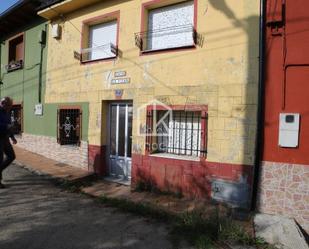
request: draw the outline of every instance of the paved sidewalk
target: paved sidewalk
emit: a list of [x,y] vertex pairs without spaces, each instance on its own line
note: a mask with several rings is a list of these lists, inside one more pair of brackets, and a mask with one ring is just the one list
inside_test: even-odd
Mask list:
[[14,163],[38,174],[42,174],[47,175],[53,178],[60,179],[68,181],[73,181],[71,182],[82,180],[94,174],[85,170],[65,164],[59,162],[45,157],[35,153],[28,151],[14,145],[14,149],[16,154],[16,160]]
[[[81,191],[93,197],[99,197],[103,196],[111,198],[128,200],[137,203],[146,203],[152,206],[174,213],[181,213],[195,209],[202,209],[206,212],[212,213],[210,211],[215,209],[217,207],[210,204],[209,201],[199,200],[191,200],[183,198],[179,198],[175,196],[158,194],[147,192],[137,192],[131,191],[131,187],[108,181],[101,179],[100,180],[92,182],[91,186],[81,188]],[[16,164],[38,174],[43,174],[57,179],[71,181],[79,181],[93,175],[87,171],[61,163],[56,161],[20,148],[14,145],[14,147],[16,154]]]

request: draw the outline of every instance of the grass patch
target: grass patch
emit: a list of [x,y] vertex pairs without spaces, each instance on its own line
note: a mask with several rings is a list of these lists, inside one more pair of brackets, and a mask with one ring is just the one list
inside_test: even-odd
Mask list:
[[184,214],[176,220],[178,221],[172,225],[171,235],[173,243],[176,249],[183,238],[198,249],[207,249],[218,248],[218,244],[238,244],[246,246],[255,246],[262,249],[275,249],[260,238],[255,238],[250,234],[240,225],[230,218],[226,217],[220,217],[217,209],[214,213],[209,215],[208,218],[205,218],[203,212],[195,211]]
[[168,212],[165,211],[158,208],[153,207],[152,205],[141,203],[135,203],[129,200],[112,198],[104,196],[101,196],[99,199],[100,202],[106,205],[113,207],[115,207],[123,211],[132,213],[138,215],[148,217],[159,220],[164,221],[172,221],[175,217]]
[[137,192],[147,192],[154,193],[160,195],[166,195],[175,197],[179,199],[183,197],[183,195],[181,191],[180,190],[176,192],[164,191],[160,190],[157,186],[148,181],[149,182],[142,181],[138,181],[135,186],[134,191]]
[[56,181],[56,185],[65,190],[72,193],[81,193],[81,188],[85,187],[90,186],[92,185],[92,181],[88,180],[78,181],[74,181],[63,180],[59,181]]

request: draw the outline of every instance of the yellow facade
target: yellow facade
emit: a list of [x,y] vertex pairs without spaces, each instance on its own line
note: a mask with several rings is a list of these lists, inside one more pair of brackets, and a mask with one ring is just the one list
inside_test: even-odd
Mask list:
[[[135,46],[134,33],[140,32],[142,5],[146,0],[107,0],[94,3],[92,5],[73,10],[60,16],[54,13],[50,24],[59,23],[62,28],[62,39],[54,39],[50,33],[48,37],[48,62],[47,66],[46,103],[89,102],[89,126],[88,137],[90,145],[106,145],[106,117],[107,107],[104,101],[115,100],[115,90],[119,89],[123,90],[122,100],[133,100],[133,151],[144,154],[145,138],[137,134],[138,127],[145,124],[146,114],[141,116],[145,119],[137,120],[136,115],[138,108],[155,99],[170,105],[201,104],[208,106],[208,121],[207,160],[211,162],[220,162],[253,165],[256,128],[257,93],[258,77],[258,48],[259,0],[197,0],[197,31],[203,38],[203,44],[193,49],[172,51],[155,54],[140,55],[139,48]],[[74,58],[73,51],[79,51],[81,46],[82,26],[84,20],[107,14],[116,11],[120,11],[119,28],[119,41],[118,45],[122,55],[113,60],[109,60],[86,64],[82,64]],[[111,84],[112,75],[118,71],[125,71],[130,80],[130,84]],[[65,12],[65,6],[72,2],[76,3],[84,1],[72,0],[62,2],[61,10]],[[42,17],[54,11],[50,9],[41,12]]]

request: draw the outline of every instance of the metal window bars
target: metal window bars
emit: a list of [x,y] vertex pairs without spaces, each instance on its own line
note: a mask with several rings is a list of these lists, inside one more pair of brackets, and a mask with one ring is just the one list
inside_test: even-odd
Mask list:
[[81,62],[82,62],[105,59],[110,58],[117,57],[118,53],[118,47],[116,46],[112,43],[108,43],[106,44],[94,47],[87,48],[81,49],[80,56],[80,58]]
[[[179,155],[199,157],[200,156],[205,157],[207,151],[203,147],[202,127],[201,122],[203,121],[201,116],[201,112],[191,111],[173,111],[172,120],[169,120],[169,116],[167,116],[165,121],[163,122],[169,125],[158,125],[156,131],[156,141],[154,138],[151,139],[152,147],[156,148],[155,152],[163,153],[167,153]],[[158,111],[157,114],[158,120],[165,115],[165,111]],[[156,144],[155,147],[153,144],[155,140]],[[168,130],[165,128],[168,127]]]
[[11,110],[10,116],[11,120],[12,131],[14,135],[21,134],[22,132],[22,105],[14,105]]
[[81,133],[81,117],[82,113],[81,113],[80,109],[62,109],[58,110],[58,142],[62,145],[80,145]]
[[197,45],[202,46],[202,36],[199,34],[197,32],[191,24],[187,25],[174,26],[160,29],[151,30],[135,33],[135,44],[140,50],[144,52],[149,51],[169,49],[181,47],[185,47]]

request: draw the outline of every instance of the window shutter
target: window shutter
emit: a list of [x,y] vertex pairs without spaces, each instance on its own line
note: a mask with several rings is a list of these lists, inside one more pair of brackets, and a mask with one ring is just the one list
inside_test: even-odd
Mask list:
[[206,111],[202,111],[201,116],[201,157],[206,157],[207,153],[207,131],[208,115]]

